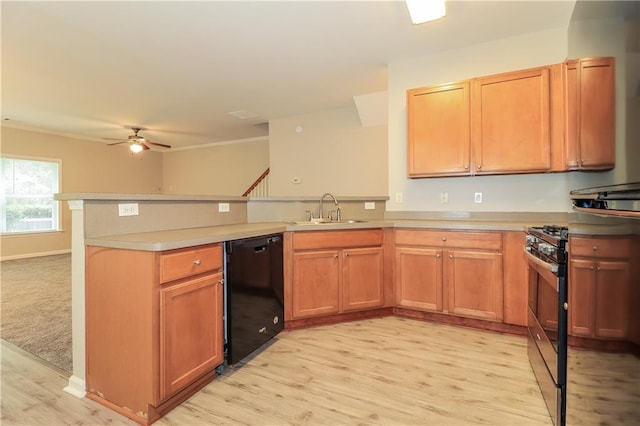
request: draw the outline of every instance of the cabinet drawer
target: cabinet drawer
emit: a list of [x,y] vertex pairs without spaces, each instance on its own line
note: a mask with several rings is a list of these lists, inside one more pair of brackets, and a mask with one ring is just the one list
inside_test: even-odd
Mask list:
[[329,248],[343,248],[356,247],[381,246],[383,242],[383,233],[382,229],[368,229],[366,230],[326,231],[298,232],[293,234],[293,250],[299,250]]
[[187,277],[205,272],[214,270],[222,267],[222,246],[218,244],[216,245],[202,246],[194,248],[183,249],[164,252],[160,255],[160,266],[159,270],[160,282],[164,283]]
[[630,239],[626,236],[618,237],[600,237],[595,236],[591,237],[570,237],[570,243],[569,250],[570,256],[623,259],[630,257],[631,247]]
[[421,230],[397,229],[395,232],[395,245],[412,245],[423,246],[469,248],[476,248],[486,250],[502,250],[502,237],[501,233],[495,232],[479,232],[436,230]]

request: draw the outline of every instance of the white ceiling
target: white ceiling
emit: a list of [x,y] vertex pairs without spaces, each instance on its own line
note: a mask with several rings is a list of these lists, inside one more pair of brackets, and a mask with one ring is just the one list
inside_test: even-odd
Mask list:
[[[151,140],[178,148],[263,137],[269,134],[260,124],[278,118],[352,106],[354,97],[387,90],[387,63],[513,35],[568,25],[575,1],[448,1],[446,18],[417,26],[411,25],[404,1],[235,1],[45,2],[2,2],[2,116],[4,125],[38,129],[105,142],[102,138],[124,138],[132,132],[126,128],[139,126],[145,129],[139,133]],[[238,120],[227,113],[244,109],[257,115],[254,119]]]

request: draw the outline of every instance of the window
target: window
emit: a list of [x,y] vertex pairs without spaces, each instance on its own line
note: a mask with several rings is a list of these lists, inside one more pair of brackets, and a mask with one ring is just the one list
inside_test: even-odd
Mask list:
[[0,232],[9,233],[43,232],[59,230],[59,202],[53,199],[53,194],[59,192],[60,161],[56,160],[33,159],[1,157],[2,191],[0,205]]

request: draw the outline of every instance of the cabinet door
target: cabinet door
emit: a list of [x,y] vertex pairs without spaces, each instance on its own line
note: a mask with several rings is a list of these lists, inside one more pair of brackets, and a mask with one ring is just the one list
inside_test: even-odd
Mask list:
[[529,280],[528,273],[528,264],[526,256],[523,249],[525,238],[525,232],[504,232],[504,307],[504,322],[508,324],[514,324],[522,326],[527,326],[527,306],[528,284]]
[[397,247],[395,253],[395,268],[396,302],[398,306],[436,311],[442,312],[443,308],[442,250],[423,248]]
[[549,73],[548,67],[474,79],[472,99],[472,118],[473,172],[478,174],[485,173],[513,173],[548,171],[551,167]]
[[445,287],[447,291],[449,312],[455,314],[493,320],[503,320],[503,265],[501,253],[472,251],[450,251],[445,251]]
[[408,172],[409,177],[419,177],[445,175],[456,175],[469,174],[470,140],[469,117],[470,112],[469,85],[468,81],[426,88],[412,89],[407,92]]
[[595,289],[595,263],[587,259],[570,259],[568,300],[569,334],[582,337],[592,337],[594,328],[594,317]]
[[343,311],[348,311],[379,307],[383,305],[383,250],[379,247],[369,248],[349,249],[343,251]]
[[627,337],[628,331],[628,302],[629,298],[628,291],[629,274],[630,268],[628,262],[614,261],[598,261],[595,265],[596,282],[595,301],[595,327],[594,332],[596,337],[611,338],[623,338]]
[[613,58],[587,58],[565,62],[566,90],[565,88],[567,107],[566,127],[568,145],[569,169],[601,170],[614,168],[615,162],[615,74]]
[[224,361],[222,319],[223,305],[222,273],[216,273],[160,289],[160,399],[164,400],[205,373],[211,370]]
[[321,315],[338,313],[340,308],[340,259],[338,250],[324,250],[321,251],[297,252],[293,254],[293,276],[292,295],[293,301],[292,314],[294,319]]

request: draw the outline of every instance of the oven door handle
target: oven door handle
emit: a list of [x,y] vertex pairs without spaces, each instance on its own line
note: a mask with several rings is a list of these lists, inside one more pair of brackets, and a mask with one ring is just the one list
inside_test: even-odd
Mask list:
[[558,270],[558,265],[554,265],[550,263],[543,261],[545,260],[540,259],[532,254],[524,247],[525,254],[527,255],[529,261],[534,263],[544,269],[547,270],[552,273],[556,274]]

